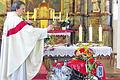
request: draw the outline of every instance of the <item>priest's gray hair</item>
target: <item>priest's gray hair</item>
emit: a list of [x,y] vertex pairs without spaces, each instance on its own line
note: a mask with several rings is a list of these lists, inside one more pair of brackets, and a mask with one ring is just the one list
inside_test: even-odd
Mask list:
[[18,9],[22,6],[20,5],[25,5],[25,3],[21,1],[16,1],[12,4],[11,9],[11,11],[16,11],[16,9]]

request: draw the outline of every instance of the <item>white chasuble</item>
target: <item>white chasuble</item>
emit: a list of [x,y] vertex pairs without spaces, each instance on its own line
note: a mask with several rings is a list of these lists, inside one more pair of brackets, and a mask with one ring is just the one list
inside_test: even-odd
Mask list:
[[[47,30],[45,27],[44,29],[38,28],[33,28],[32,26],[28,25],[19,17],[17,15],[15,12],[8,12],[7,15],[7,17],[5,21],[4,26],[2,38],[1,56],[0,57],[0,80],[12,80],[11,78],[15,76],[13,75],[18,75],[19,77],[19,69],[20,71],[24,72],[24,68],[25,69],[27,77],[26,75],[27,80],[30,80],[37,74],[42,63],[43,56],[44,42],[44,38],[48,37],[47,36]],[[22,70],[23,68],[23,71]]]

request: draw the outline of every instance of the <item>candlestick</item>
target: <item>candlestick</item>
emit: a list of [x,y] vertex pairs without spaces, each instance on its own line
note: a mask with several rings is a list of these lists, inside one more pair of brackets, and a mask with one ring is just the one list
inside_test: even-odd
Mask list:
[[53,22],[55,19],[55,10],[53,8]]
[[27,11],[27,20],[29,20],[29,11]]
[[61,12],[59,12],[59,17],[61,22]]
[[99,27],[99,41],[102,41],[102,28],[100,24]]
[[80,24],[79,31],[79,42],[82,42],[82,26]]
[[92,42],[92,25],[90,23],[89,32],[89,41]]
[[51,20],[53,17],[53,10],[54,9],[50,8],[50,14],[49,12],[50,18]]
[[37,9],[35,7],[34,12],[34,21],[36,21],[37,15]]

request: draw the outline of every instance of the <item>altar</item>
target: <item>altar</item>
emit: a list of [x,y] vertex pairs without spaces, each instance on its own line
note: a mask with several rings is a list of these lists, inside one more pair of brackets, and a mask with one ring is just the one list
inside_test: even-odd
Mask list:
[[[75,50],[79,47],[74,45],[72,46],[56,46],[52,47],[54,46],[45,47],[44,52],[44,62],[46,66],[47,69],[49,69],[51,64],[57,61],[68,61],[73,57],[75,56],[74,51],[75,53]],[[100,58],[98,57],[104,57],[109,56],[109,58],[112,52],[112,48],[107,46],[91,46],[88,48],[92,49],[95,54],[94,53],[94,57]]]

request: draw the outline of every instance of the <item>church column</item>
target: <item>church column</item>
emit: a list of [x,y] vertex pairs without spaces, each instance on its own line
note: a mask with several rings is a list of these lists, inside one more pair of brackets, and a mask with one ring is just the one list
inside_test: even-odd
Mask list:
[[[120,15],[119,14],[120,14],[120,1],[117,0],[113,0],[116,1],[116,4],[118,4],[116,5],[117,6],[118,10],[116,8],[114,8],[115,10],[112,12],[117,11],[115,14],[113,14],[114,15],[114,18],[113,21],[114,21],[114,26],[113,27],[114,27],[114,32],[113,32],[113,35],[114,37],[113,38],[114,39],[114,43],[115,43],[114,45],[114,48],[113,49],[115,49],[116,48],[116,52],[117,52],[117,68],[120,68]],[[119,2],[117,3],[117,1]],[[117,5],[118,5],[118,6]],[[115,18],[116,17],[116,18]],[[115,19],[116,19],[116,20]],[[116,43],[115,42],[116,42]]]
[[113,52],[117,53],[117,35],[118,21],[118,3],[115,1],[117,0],[113,0],[113,9],[112,10],[113,16],[112,20],[113,19],[112,25],[113,23],[112,28],[113,26]]

